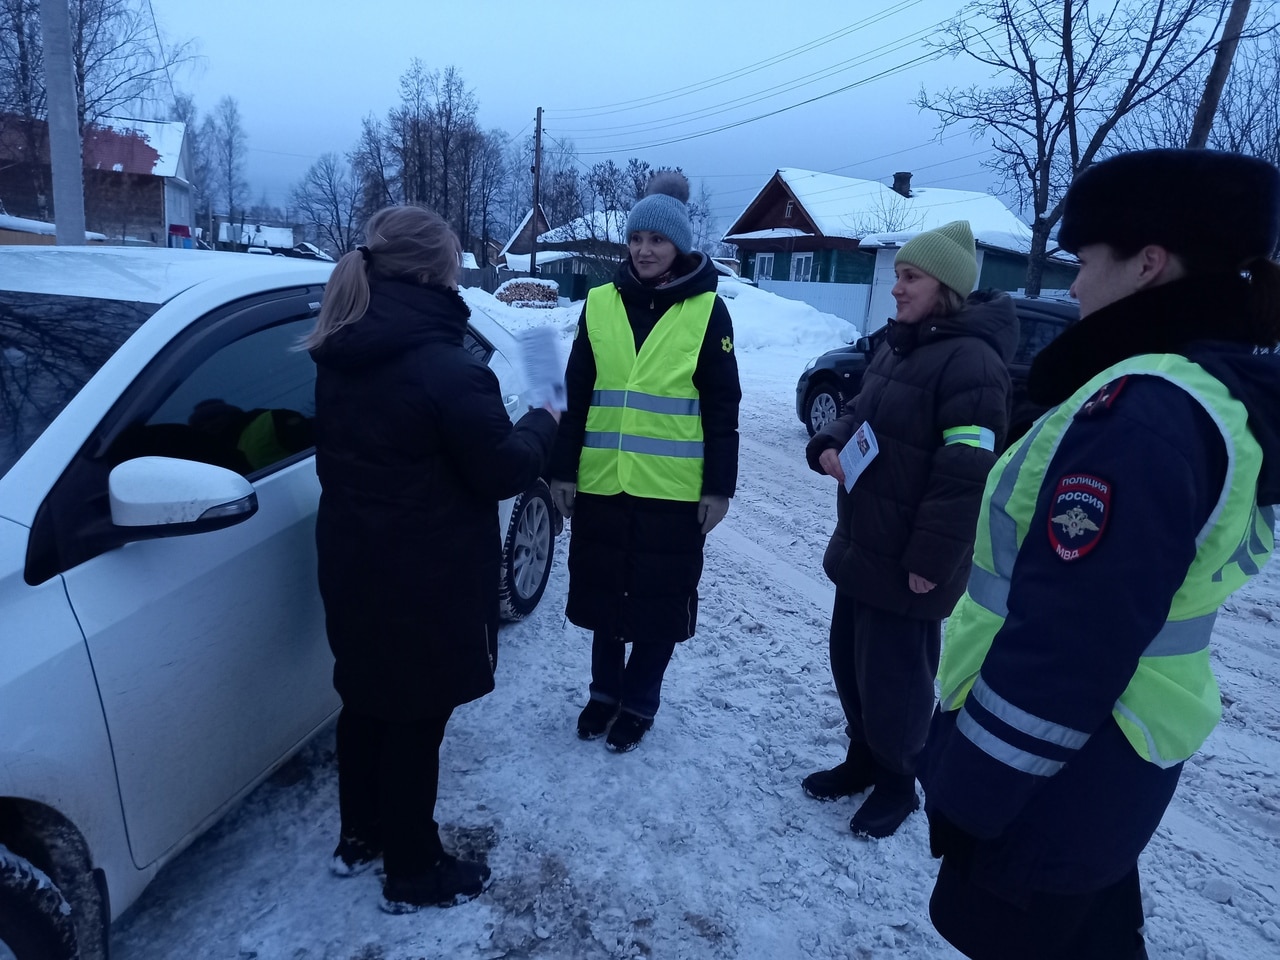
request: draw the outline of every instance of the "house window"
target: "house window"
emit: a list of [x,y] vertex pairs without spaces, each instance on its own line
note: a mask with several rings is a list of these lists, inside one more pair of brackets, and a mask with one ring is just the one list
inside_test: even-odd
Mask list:
[[761,253],[756,256],[754,279],[758,282],[762,280],[772,279],[774,260],[774,255],[771,253]]
[[794,207],[794,201],[788,200],[785,209],[784,218],[790,219],[792,215]]
[[793,254],[792,261],[791,280],[799,282],[807,282],[812,279],[813,253],[804,253],[802,254]]

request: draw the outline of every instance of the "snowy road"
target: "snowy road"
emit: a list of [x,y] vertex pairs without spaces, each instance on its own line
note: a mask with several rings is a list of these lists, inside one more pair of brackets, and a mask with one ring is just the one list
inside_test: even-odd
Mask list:
[[[485,854],[496,878],[486,895],[464,906],[394,918],[379,912],[377,878],[335,879],[326,869],[338,828],[332,732],[328,731],[167,868],[113,932],[115,960],[262,958],[266,960],[409,960],[413,958],[956,958],[928,924],[926,904],[934,872],[922,813],[885,842],[858,842],[847,829],[854,802],[819,804],[802,795],[800,777],[843,756],[843,720],[827,667],[826,624],[832,589],[819,563],[834,516],[834,482],[813,475],[803,463],[804,430],[794,416],[794,383],[805,359],[835,344],[831,326],[754,289],[733,303],[743,383],[741,479],[728,520],[709,539],[698,635],[676,652],[655,728],[636,752],[619,757],[575,737],[574,721],[587,693],[589,637],[564,621],[564,537],[545,599],[533,618],[502,631],[497,693],[457,711],[445,739],[439,809],[447,844]],[[1280,956],[1280,617],[1280,563],[1274,563],[1223,611],[1215,636],[1215,662],[1227,706],[1224,722],[1187,769],[1174,804],[1142,861],[1151,958],[1260,960]]]

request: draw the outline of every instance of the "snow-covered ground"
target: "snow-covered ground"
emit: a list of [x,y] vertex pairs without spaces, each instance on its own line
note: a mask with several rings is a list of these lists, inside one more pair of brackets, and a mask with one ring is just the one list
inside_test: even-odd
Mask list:
[[[822,805],[803,796],[800,777],[843,757],[843,719],[827,666],[826,635],[832,588],[818,564],[834,519],[835,482],[809,472],[802,457],[806,433],[794,414],[794,383],[807,358],[839,344],[851,331],[841,320],[744,285],[731,302],[743,388],[740,481],[728,518],[709,538],[697,636],[679,648],[668,674],[657,724],[637,751],[621,756],[575,738],[575,719],[586,697],[590,636],[564,621],[566,536],[561,538],[548,592],[532,618],[502,630],[497,692],[456,712],[445,739],[438,813],[447,845],[486,857],[496,879],[483,897],[462,906],[399,917],[380,912],[378,878],[335,879],[327,869],[338,826],[332,730],[327,731],[166,869],[112,933],[115,960],[261,958],[265,960],[410,960],[414,958],[957,958],[931,928],[925,909],[935,870],[921,812],[888,841],[859,841],[847,829],[856,800]],[[1214,659],[1224,696],[1225,720],[1187,769],[1160,831],[1141,860],[1151,958],[1259,960],[1280,956],[1280,589],[1279,561],[1233,598],[1217,622]],[[537,322],[558,325],[567,347],[578,309],[518,310],[471,291],[467,296],[514,331]]]

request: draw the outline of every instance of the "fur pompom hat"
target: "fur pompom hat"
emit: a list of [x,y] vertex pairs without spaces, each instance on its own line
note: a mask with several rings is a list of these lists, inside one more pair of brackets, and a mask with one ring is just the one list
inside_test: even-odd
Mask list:
[[1237,270],[1252,258],[1273,256],[1280,238],[1280,170],[1264,160],[1239,154],[1199,149],[1153,149],[1120,154],[1090,166],[1074,180],[1066,195],[1057,244],[1071,254],[1092,243],[1106,243],[1127,256],[1149,244],[1160,245],[1173,253],[1192,256],[1199,269]]
[[906,263],[915,266],[964,298],[974,289],[978,275],[975,241],[968,221],[958,220],[929,231],[919,233],[903,245],[895,256],[894,264]]
[[689,197],[689,184],[687,178],[677,171],[661,171],[652,175],[645,189],[645,196],[634,205],[628,216],[626,224],[626,236],[628,240],[634,231],[645,230],[660,234],[670,240],[680,253],[687,254],[692,250],[692,232],[687,204]]

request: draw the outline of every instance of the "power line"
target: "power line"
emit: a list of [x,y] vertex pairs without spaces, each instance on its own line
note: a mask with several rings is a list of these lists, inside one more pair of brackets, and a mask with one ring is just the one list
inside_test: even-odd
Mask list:
[[[573,119],[586,119],[681,97],[732,81],[746,75],[795,57],[901,12],[919,4],[922,0],[901,0],[892,7],[778,55],[695,84],[631,100],[591,107],[571,108],[557,108],[546,112],[559,114],[568,113],[580,114]],[[594,113],[583,111],[602,111]]]
[[782,107],[767,112],[702,131],[654,142],[619,146],[608,150],[584,151],[584,156],[603,156],[625,152],[651,149],[700,138],[772,117],[849,91],[863,85],[907,70],[924,62],[939,58],[939,53],[928,53],[831,91]]
[[632,135],[649,133],[694,120],[721,114],[742,105],[748,106],[809,85],[816,80],[825,79],[853,69],[910,46],[926,35],[934,31],[939,24],[934,24],[864,52],[857,56],[788,81],[721,103],[665,118],[620,126],[599,128],[589,131],[570,130],[565,132],[571,134],[586,133],[578,139],[589,140],[600,140],[614,138],[628,132]]
[[160,35],[154,9],[152,4],[152,0],[147,0],[147,5],[153,25],[153,32],[155,36],[162,63],[172,96],[176,103],[177,95],[170,71],[170,66],[168,61],[164,54],[163,45],[163,41]]

